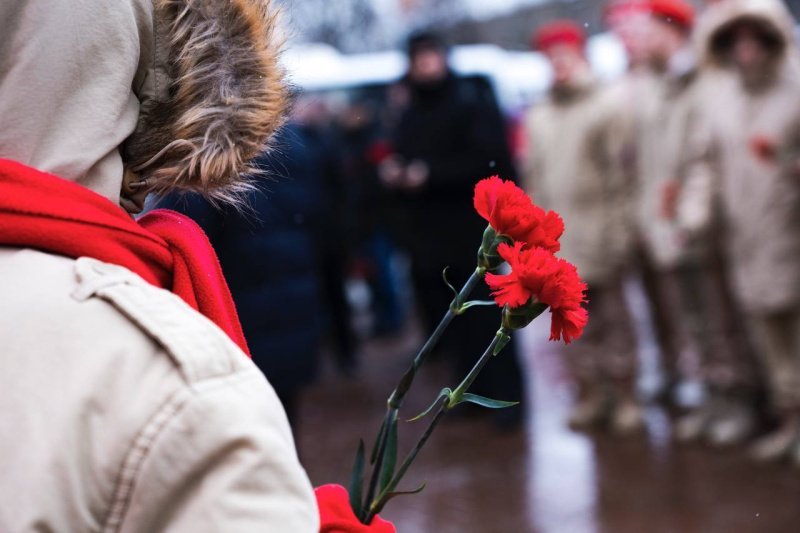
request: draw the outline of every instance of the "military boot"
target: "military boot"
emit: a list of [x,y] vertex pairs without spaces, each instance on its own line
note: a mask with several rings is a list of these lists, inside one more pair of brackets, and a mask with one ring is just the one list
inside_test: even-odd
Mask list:
[[797,438],[795,442],[790,453],[790,458],[792,463],[796,468],[800,468],[800,438]]
[[608,390],[602,383],[583,383],[580,387],[579,398],[572,410],[568,418],[568,426],[574,430],[584,430],[604,424],[608,419],[610,408],[610,395]]
[[800,415],[796,412],[784,414],[780,427],[777,430],[756,442],[751,451],[751,455],[753,459],[759,462],[775,462],[784,459],[789,458],[800,439]]
[[706,440],[710,445],[722,448],[741,444],[753,435],[757,427],[758,418],[751,402],[744,396],[727,395],[721,398],[718,408],[706,432]]
[[707,397],[700,406],[694,409],[679,419],[675,424],[673,435],[676,441],[683,443],[689,443],[698,441],[705,435],[712,423],[715,417],[719,407],[719,397],[714,393],[709,393]]
[[636,396],[635,387],[633,380],[624,380],[615,384],[615,393],[613,409],[611,414],[610,425],[612,432],[621,436],[626,436],[641,432],[645,427],[644,412]]

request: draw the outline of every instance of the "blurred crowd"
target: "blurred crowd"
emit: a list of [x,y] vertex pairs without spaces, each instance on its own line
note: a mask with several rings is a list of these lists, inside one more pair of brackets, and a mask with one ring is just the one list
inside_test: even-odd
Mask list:
[[782,2],[767,0],[729,0],[713,3],[701,12],[682,0],[653,0],[645,2],[620,2],[610,5],[607,19],[628,50],[630,65],[627,75],[609,88],[596,85],[582,55],[583,37],[579,27],[568,22],[541,28],[535,42],[553,64],[555,78],[551,98],[529,114],[531,153],[524,173],[532,193],[545,205],[560,210],[569,224],[563,254],[576,262],[589,284],[590,325],[584,340],[567,351],[579,395],[569,424],[580,429],[609,421],[611,430],[629,434],[644,425],[633,384],[638,371],[632,320],[623,295],[623,281],[630,270],[639,275],[649,303],[665,378],[662,400],[673,401],[676,386],[686,379],[685,348],[691,347],[706,395],[701,403],[676,420],[673,436],[681,442],[702,441],[721,447],[742,444],[766,432],[752,447],[753,458],[766,461],[789,458],[800,465],[800,423],[797,394],[800,389],[800,249],[798,209],[800,205],[800,106],[793,19]]
[[[325,339],[339,371],[358,373],[359,342],[366,337],[403,335],[412,316],[429,334],[447,309],[453,295],[442,277],[459,287],[471,273],[484,223],[470,208],[474,183],[492,174],[517,181],[545,208],[557,210],[566,222],[561,255],[575,264],[588,284],[590,322],[583,338],[563,350],[575,387],[575,405],[568,422],[575,429],[604,429],[624,436],[645,430],[638,376],[637,333],[624,289],[632,278],[644,288],[659,351],[663,386],[654,399],[671,405],[683,381],[702,380],[704,399],[675,415],[674,436],[682,442],[703,441],[719,447],[752,444],[752,456],[763,461],[790,459],[800,466],[800,73],[791,14],[780,0],[720,0],[701,7],[682,0],[619,0],[608,3],[606,22],[625,47],[630,64],[625,76],[609,84],[597,80],[587,59],[585,26],[578,21],[555,21],[535,29],[531,47],[545,56],[553,69],[551,91],[527,110],[519,128],[512,127],[486,78],[456,76],[448,64],[448,44],[434,32],[420,32],[408,38],[408,74],[394,85],[359,88],[341,102],[301,93],[275,153],[264,155],[259,165],[273,178],[252,194],[248,210],[216,209],[196,198],[166,198],[167,203],[190,214],[206,229],[226,271],[256,363],[265,371],[296,425],[298,394],[315,377],[320,349]],[[439,352],[462,377],[497,327],[497,310],[477,308],[456,321]],[[518,354],[512,352],[490,365],[474,392],[505,400],[521,399],[525,394]],[[523,406],[493,415],[499,428],[514,428],[524,420]]]

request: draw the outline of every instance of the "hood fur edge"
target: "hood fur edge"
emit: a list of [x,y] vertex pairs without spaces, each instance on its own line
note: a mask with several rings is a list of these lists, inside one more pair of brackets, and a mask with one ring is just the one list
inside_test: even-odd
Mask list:
[[174,190],[199,192],[213,200],[235,203],[242,193],[252,188],[246,177],[256,172],[250,162],[268,147],[269,140],[283,122],[288,99],[283,72],[278,62],[281,44],[276,35],[277,15],[269,0],[155,0],[155,48],[163,50],[169,86],[163,96],[143,100],[138,129],[126,142],[123,151],[126,166],[136,177],[133,188],[162,194]]

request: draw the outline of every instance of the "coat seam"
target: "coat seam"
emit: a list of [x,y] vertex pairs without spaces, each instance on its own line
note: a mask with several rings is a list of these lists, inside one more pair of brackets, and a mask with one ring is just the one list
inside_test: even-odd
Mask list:
[[108,515],[102,531],[108,533],[119,531],[129,506],[131,497],[135,489],[136,480],[143,464],[158,437],[167,426],[188,402],[190,395],[186,389],[182,389],[171,396],[150,420],[138,434],[122,465],[115,488]]
[[260,378],[259,374],[244,369],[228,375],[210,378],[186,386],[172,395],[162,406],[139,433],[125,459],[117,480],[108,516],[102,529],[103,533],[114,533],[120,531],[137,485],[137,479],[146,460],[154,448],[157,441],[175,418],[194,400],[237,383]]

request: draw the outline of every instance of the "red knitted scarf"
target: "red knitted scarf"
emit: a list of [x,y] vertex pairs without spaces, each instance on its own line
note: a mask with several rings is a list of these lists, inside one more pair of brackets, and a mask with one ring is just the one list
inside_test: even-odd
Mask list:
[[0,245],[35,249],[72,258],[89,257],[128,268],[152,284],[171,291],[219,326],[245,353],[249,353],[234,304],[216,255],[203,231],[190,219],[173,211],[159,210],[150,213],[135,221],[124,210],[107,199],[79,185],[9,160],[0,159]]

